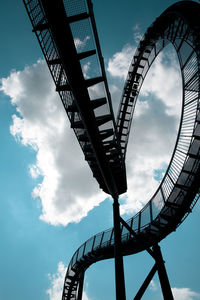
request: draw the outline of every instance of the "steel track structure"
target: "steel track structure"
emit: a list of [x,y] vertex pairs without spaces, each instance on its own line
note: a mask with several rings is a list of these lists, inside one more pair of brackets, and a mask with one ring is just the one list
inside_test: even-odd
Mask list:
[[[65,109],[85,157],[93,173],[103,191],[112,195],[124,193],[127,189],[126,184],[126,174],[116,129],[116,123],[114,118],[110,94],[106,77],[104,65],[92,10],[92,3],[89,1],[64,1],[60,0],[56,1],[38,0],[28,0],[23,2],[27,9],[33,28],[42,50],[48,66]],[[92,71],[87,74],[87,66]],[[98,98],[95,97],[98,91]]]
[[[200,27],[199,19],[200,15],[200,4],[190,1],[181,1],[171,6],[161,14],[149,28],[140,42],[132,61],[125,84],[116,123],[113,115],[112,106],[93,14],[91,2],[82,0],[72,1],[56,1],[56,5],[46,0],[24,0],[25,5],[46,60],[60,96],[73,128],[94,176],[104,191],[115,197],[126,191],[125,159],[132,119],[137,99],[146,75],[158,54],[169,44],[173,45],[178,57],[182,78],[182,110],[179,129],[174,149],[169,165],[161,183],[153,196],[141,211],[126,222],[120,218],[121,251],[124,256],[147,250],[153,257],[151,248],[158,252],[155,245],[179,226],[189,213],[199,198],[200,166]],[[116,230],[111,228],[92,237],[79,247],[70,261],[65,279],[62,300],[70,299],[79,300],[82,296],[84,273],[89,266],[97,261],[114,257]],[[92,65],[92,73],[88,74],[83,70],[87,64]],[[104,93],[101,98],[93,98],[96,90]],[[156,268],[154,267],[151,272],[153,274]]]

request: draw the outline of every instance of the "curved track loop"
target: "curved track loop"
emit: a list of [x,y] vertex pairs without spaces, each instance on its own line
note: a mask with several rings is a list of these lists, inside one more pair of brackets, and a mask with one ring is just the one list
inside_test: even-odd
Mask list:
[[[57,0],[55,7],[49,0],[24,0],[25,5],[33,26],[33,30],[36,34],[64,106],[81,147],[95,177],[104,191],[113,195],[120,194],[126,191],[126,176],[124,163],[132,119],[136,101],[146,75],[156,57],[169,42],[174,46],[178,56],[182,77],[183,95],[181,120],[176,143],[172,157],[164,178],[154,195],[142,210],[126,223],[137,233],[140,242],[131,236],[125,227],[121,226],[122,237],[123,255],[127,255],[139,252],[157,243],[176,228],[190,212],[199,197],[200,167],[200,30],[199,22],[200,16],[200,5],[191,1],[181,1],[168,8],[149,28],[141,41],[132,61],[125,84],[116,124],[114,119],[109,91],[90,0],[65,1]],[[92,237],[81,246],[74,254],[69,264],[65,280],[62,299],[81,299],[81,295],[85,270],[94,262],[114,257],[114,242],[113,229],[111,228]],[[94,98],[97,91],[102,93],[101,98]]]
[[[167,9],[149,28],[141,41],[131,64],[128,74],[118,115],[117,126],[121,142],[122,151],[125,158],[132,117],[139,92],[146,75],[153,62],[156,57],[169,42],[173,45],[177,53],[180,65],[182,76],[183,95],[182,108],[182,113],[178,135],[174,151],[169,166],[163,179],[159,187],[152,198],[142,210],[127,222],[144,242],[142,243],[135,240],[126,229],[122,226],[122,233],[123,255],[129,255],[143,250],[158,242],[174,230],[181,223],[191,210],[199,197],[200,163],[200,91],[199,36],[200,29],[199,27],[200,5],[189,1],[184,1],[176,4]],[[82,290],[83,278],[84,271],[93,263],[97,261],[109,258],[114,257],[114,244],[113,229],[109,229],[94,236],[84,243],[74,254],[68,267],[63,292],[63,300],[68,299],[79,299],[79,290]]]

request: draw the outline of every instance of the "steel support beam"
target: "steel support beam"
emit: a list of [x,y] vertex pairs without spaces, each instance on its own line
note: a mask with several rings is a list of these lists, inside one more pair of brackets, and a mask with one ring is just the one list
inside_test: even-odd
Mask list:
[[133,300],[140,300],[145,292],[151,281],[157,270],[157,265],[155,264],[147,276],[145,280],[140,288],[138,292],[134,298]]
[[77,300],[82,300],[83,289],[84,279],[84,272],[82,272],[79,277],[79,282],[78,293]]
[[[164,262],[160,248],[158,244],[157,244],[152,247],[152,251],[147,245],[144,249],[154,258],[156,263],[145,280],[143,284],[134,299],[135,300],[137,300],[142,299],[141,298],[149,284],[154,275],[157,269],[164,300],[172,300],[174,299],[172,293]],[[141,245],[145,246],[145,241],[143,241],[131,227],[119,216],[120,220],[120,221],[125,228],[130,232]]]
[[116,300],[126,300],[125,284],[124,273],[123,259],[121,241],[120,216],[119,207],[118,197],[114,197],[113,209],[114,229],[114,247],[115,267],[115,276],[116,296]]
[[159,278],[164,300],[174,300],[170,285],[168,277],[166,270],[165,265],[159,245],[154,245],[153,248],[153,250],[155,257],[158,273]]

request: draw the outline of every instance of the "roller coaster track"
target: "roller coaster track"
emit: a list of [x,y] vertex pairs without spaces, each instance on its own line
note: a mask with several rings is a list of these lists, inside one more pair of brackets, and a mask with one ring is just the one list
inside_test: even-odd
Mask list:
[[[140,42],[132,61],[125,84],[116,122],[115,122],[104,66],[95,24],[91,1],[81,0],[74,1],[66,0],[59,0],[55,2],[46,0],[24,0],[25,5],[35,33],[39,42],[65,109],[87,161],[100,186],[105,192],[114,196],[125,192],[127,187],[126,181],[125,160],[126,152],[132,119],[137,99],[144,80],[156,57],[169,43],[173,45],[178,57],[182,78],[182,111],[177,138],[171,160],[162,181],[153,196],[142,210],[125,223],[121,222],[122,255],[128,255],[142,251],[156,244],[177,228],[187,216],[199,198],[200,166],[200,24],[200,6],[197,2],[187,1],[177,2],[162,13],[149,28]],[[69,264],[65,280],[62,299],[81,299],[81,294],[85,270],[92,264],[97,261],[114,257],[114,229],[112,228],[95,235],[78,248],[74,254]],[[132,235],[126,224],[132,229],[136,236]],[[95,98],[96,94],[100,94],[99,98]]]

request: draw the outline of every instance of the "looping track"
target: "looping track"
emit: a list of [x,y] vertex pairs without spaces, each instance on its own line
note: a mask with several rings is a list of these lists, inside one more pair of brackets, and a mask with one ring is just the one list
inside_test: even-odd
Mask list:
[[[172,157],[164,178],[154,195],[142,210],[126,222],[138,235],[139,239],[146,242],[138,242],[125,227],[121,225],[123,256],[139,252],[158,242],[174,230],[181,223],[191,210],[199,197],[200,167],[200,29],[199,21],[200,15],[200,5],[190,1],[181,1],[168,8],[148,29],[140,43],[132,61],[125,84],[117,119],[115,123],[103,62],[90,1],[76,1],[77,6],[73,6],[71,1],[57,1],[57,7],[46,0],[24,0],[25,5],[33,26],[33,30],[37,36],[58,91],[73,128],[87,160],[94,175],[103,190],[111,195],[120,194],[126,191],[126,176],[124,163],[132,119],[137,98],[146,75],[155,59],[165,46],[171,43],[175,48],[179,61],[182,78],[183,97],[182,102],[182,112],[177,139]],[[63,299],[79,299],[79,292],[83,283],[84,272],[93,262],[114,257],[114,238],[113,229],[111,228],[94,236],[84,243],[74,254],[68,267],[63,292]],[[93,43],[90,47],[80,52],[80,45],[90,39]],[[84,67],[88,64],[93,64],[93,73],[84,74]],[[97,88],[101,93],[104,89],[104,95],[97,99],[94,98]]]

